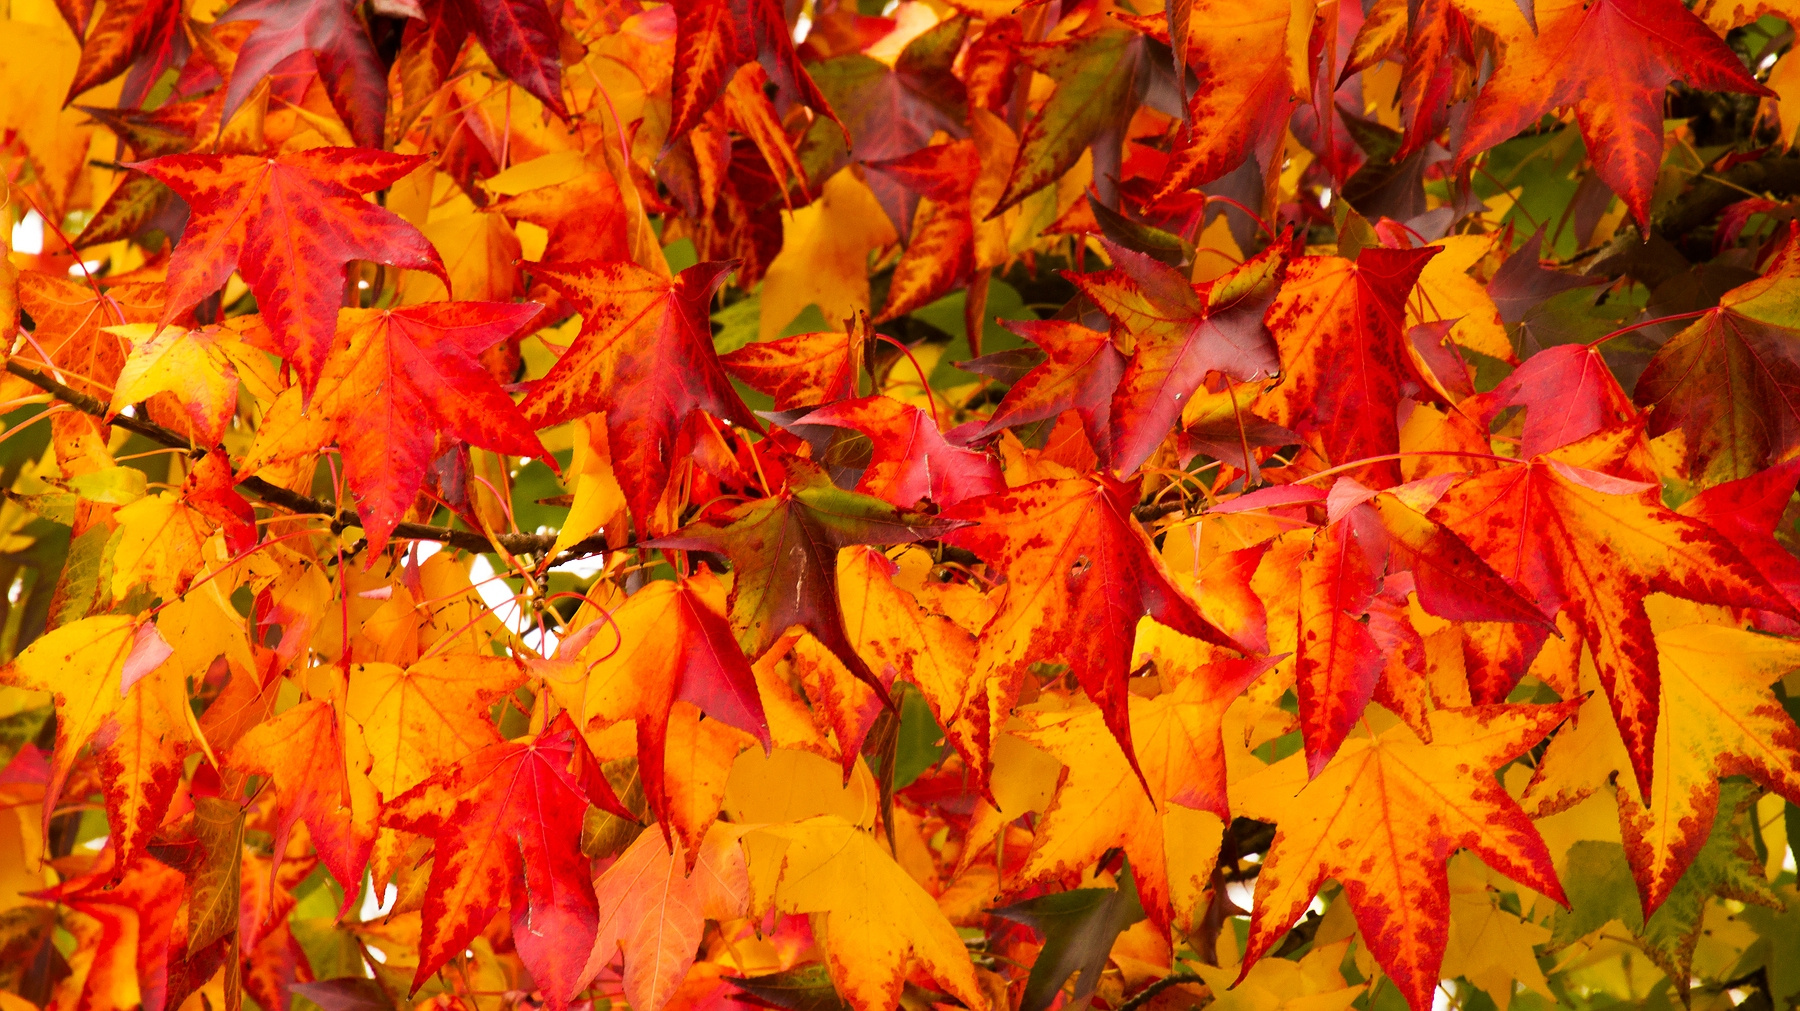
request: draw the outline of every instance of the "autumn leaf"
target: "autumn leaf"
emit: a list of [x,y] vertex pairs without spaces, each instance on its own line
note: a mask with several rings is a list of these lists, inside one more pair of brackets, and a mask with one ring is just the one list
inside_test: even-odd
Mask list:
[[985,437],[1006,428],[1051,419],[1070,409],[1076,412],[1092,447],[1111,447],[1111,401],[1126,367],[1126,357],[1121,353],[1111,333],[1060,320],[1011,322],[1009,329],[1042,349],[1044,357],[1013,383],[977,437]]
[[836,119],[830,106],[798,58],[783,9],[771,0],[685,0],[675,6],[676,34],[670,139],[687,134],[720,98],[731,79],[746,63],[759,62],[784,102],[800,102],[820,115]]
[[653,833],[644,833],[610,866],[594,879],[594,890],[600,898],[600,928],[584,976],[591,976],[624,950],[626,994],[634,1007],[660,1011],[670,1003],[694,962],[695,954],[707,920],[735,919],[746,913],[750,886],[738,828],[716,823],[706,834],[694,861],[685,860],[680,845],[672,851]]
[[[1768,687],[1772,681],[1800,666],[1794,643],[1726,625],[1685,624],[1656,633],[1657,660],[1662,674],[1652,786],[1646,794],[1629,781],[1618,782],[1618,809],[1628,857],[1647,919],[1667,901],[1711,834],[1720,803],[1720,782],[1725,776],[1745,775],[1784,795],[1800,792],[1800,733]],[[1598,788],[1609,771],[1628,762],[1617,729],[1604,711],[1582,714],[1578,733],[1556,738],[1527,796],[1546,812],[1572,804]]]
[[1593,3],[1560,2],[1537,5],[1535,27],[1515,22],[1507,33],[1499,69],[1478,95],[1471,116],[1476,127],[1464,134],[1456,156],[1460,162],[1514,134],[1553,108],[1573,107],[1583,137],[1594,154],[1596,174],[1623,200],[1642,230],[1648,228],[1650,195],[1663,152],[1662,103],[1668,84],[1677,78],[1697,87],[1759,95],[1771,93],[1747,73],[1737,57],[1703,22],[1670,0],[1603,0]]
[[376,799],[366,777],[350,768],[344,725],[329,700],[308,699],[247,731],[223,757],[226,768],[268,778],[281,814],[276,821],[276,854],[284,853],[290,832],[303,821],[322,861],[350,897],[361,882],[375,839]]
[[222,287],[234,269],[247,281],[274,339],[274,350],[288,360],[300,375],[302,391],[309,397],[317,387],[334,340],[347,262],[362,259],[431,272],[449,284],[441,259],[423,236],[392,213],[363,200],[361,194],[386,187],[421,164],[421,159],[356,148],[325,148],[272,158],[237,155],[169,155],[133,165],[173,188],[193,208],[185,239],[172,255],[162,326]]
[[343,478],[359,499],[359,514],[373,550],[379,551],[416,499],[432,462],[458,440],[499,452],[541,457],[548,456],[518,409],[478,359],[482,352],[517,332],[540,312],[535,304],[435,303],[388,310],[339,310],[339,345],[325,362],[308,401],[296,390],[285,391],[269,409],[267,432],[250,449],[240,467],[249,473],[273,463],[305,457],[335,442],[343,461]]
[[1108,417],[1112,436],[1106,459],[1123,473],[1136,470],[1163,440],[1185,403],[1211,372],[1241,381],[1265,377],[1282,371],[1273,340],[1263,321],[1280,284],[1284,264],[1278,244],[1222,278],[1203,285],[1190,285],[1178,272],[1146,256],[1115,246],[1109,248],[1116,265],[1114,272],[1073,277],[1083,292],[1108,315],[1115,328],[1115,343],[1131,342],[1133,351],[1113,396]]
[[[505,0],[495,3],[480,3],[469,0],[438,0],[428,5],[429,13],[407,27],[408,38],[403,44],[422,48],[437,59],[453,58],[472,34],[497,68],[559,116],[567,116],[561,89],[562,70],[558,24],[543,0]],[[450,69],[449,59],[433,69],[440,82]]]
[[[707,572],[680,582],[658,581],[630,597],[606,618],[576,662],[586,673],[580,687],[569,683],[561,670],[545,670],[552,689],[567,696],[569,709],[584,726],[605,726],[624,721],[634,722],[641,782],[650,811],[662,825],[664,842],[674,846],[676,836],[670,813],[670,775],[665,769],[671,708],[678,702],[693,704],[711,719],[736,728],[771,746],[770,730],[754,675],[724,616],[726,589]],[[683,838],[691,854],[701,851],[698,838]]]
[[1796,345],[1791,290],[1800,278],[1800,252],[1792,226],[1762,276],[1726,293],[1717,307],[1709,310],[1660,348],[1636,385],[1635,400],[1649,411],[1649,430],[1654,436],[1677,430],[1685,435],[1688,468],[1696,477],[1711,481],[1747,478],[1770,463],[1789,456],[1800,437],[1800,419],[1791,390],[1799,381],[1793,349]]
[[1065,663],[1099,708],[1131,767],[1138,768],[1127,712],[1127,680],[1138,621],[1146,615],[1181,633],[1229,647],[1237,645],[1212,625],[1174,583],[1130,509],[1137,500],[1136,485],[1101,477],[1036,482],[1004,493],[972,499],[944,512],[944,517],[976,524],[947,533],[947,541],[973,551],[1008,577],[995,614],[981,632],[970,713],[991,748],[1035,663]]
[[533,739],[492,743],[392,800],[383,807],[382,824],[431,837],[437,844],[426,894],[418,967],[411,983],[415,992],[448,960],[464,951],[505,899],[511,905],[519,953],[552,1002],[561,1007],[584,985],[583,971],[598,924],[598,908],[587,864],[579,849],[583,813],[590,804],[625,819],[633,817],[615,796],[569,718],[561,715]]
[[838,817],[827,815],[783,825],[764,826],[745,834],[744,845],[749,855],[752,910],[823,914],[826,921],[824,948],[833,984],[856,1011],[879,1011],[897,1003],[909,963],[914,961],[946,991],[972,1009],[988,1007],[963,944],[933,900],[884,850],[872,835]]
[[[1288,264],[1286,279],[1267,316],[1285,371],[1284,382],[1264,399],[1268,419],[1305,435],[1334,464],[1384,455],[1398,449],[1398,427],[1395,418],[1402,383],[1410,379],[1428,391],[1435,387],[1418,362],[1404,326],[1403,303],[1428,261],[1440,252],[1434,247],[1410,250],[1363,248],[1354,261],[1339,257],[1302,257]],[[1383,461],[1366,468],[1385,484],[1396,483],[1397,465]]]
[[203,446],[220,444],[228,422],[237,409],[238,377],[228,354],[220,347],[221,331],[163,328],[159,334],[152,324],[139,323],[107,328],[108,332],[129,342],[130,348],[109,404],[110,416],[161,391],[175,395],[186,410],[194,432]]
[[[1531,594],[1546,615],[1565,609],[1593,654],[1624,739],[1640,789],[1647,793],[1653,780],[1653,741],[1657,731],[1658,674],[1644,599],[1653,592],[1740,606],[1784,610],[1787,605],[1731,543],[1703,524],[1677,514],[1662,505],[1656,487],[1610,475],[1589,465],[1607,466],[1627,449],[1636,432],[1625,428],[1606,431],[1550,454],[1479,475],[1452,487],[1433,511],[1480,555],[1499,563],[1497,570]],[[1510,523],[1470,522],[1475,515],[1510,518]]]
[[128,615],[99,615],[65,625],[38,638],[0,673],[6,684],[51,692],[57,714],[55,747],[51,757],[51,774],[44,792],[43,819],[48,822],[77,759],[78,750],[91,743],[99,757],[108,821],[116,838],[113,848],[124,865],[137,860],[160,824],[180,782],[183,758],[195,747],[197,734],[189,706],[186,676],[154,625]]
[[719,358],[731,376],[774,398],[777,412],[856,398],[871,335],[866,314],[860,313],[847,322],[846,330],[798,334],[773,340],[750,343]]
[[[225,93],[221,121],[229,121],[267,75],[298,54],[310,54],[334,109],[348,127],[357,145],[374,148],[382,142],[387,104],[386,76],[381,57],[353,5],[341,0],[315,0],[298,4],[288,0],[243,0],[221,14],[220,22],[253,22],[255,27],[239,48]],[[168,178],[157,175],[191,200],[187,192]]]
[[1257,880],[1255,905],[1240,983],[1294,923],[1328,875],[1341,882],[1366,944],[1415,1011],[1430,1007],[1447,941],[1449,892],[1444,863],[1456,848],[1469,848],[1499,872],[1559,902],[1566,901],[1546,846],[1523,812],[1492,777],[1492,770],[1533,746],[1574,712],[1574,703],[1533,707],[1480,707],[1431,713],[1432,743],[1423,745],[1410,730],[1397,726],[1374,738],[1351,741],[1319,776],[1293,794],[1297,756],[1237,783],[1233,795],[1257,800],[1244,810],[1251,816],[1267,815],[1278,822],[1277,834]]
[[828,405],[794,420],[799,425],[820,424],[856,430],[869,437],[875,452],[857,484],[857,490],[906,509],[927,498],[945,508],[975,496],[1002,491],[1005,485],[996,461],[987,454],[948,442],[927,412],[887,397],[866,397]]
[[838,489],[812,464],[797,458],[787,458],[788,484],[773,496],[749,502],[650,543],[655,547],[720,552],[732,560],[735,575],[727,612],[745,656],[760,658],[790,626],[801,625],[885,700],[886,690],[849,643],[836,593],[836,552],[850,545],[872,543],[910,543],[943,534],[965,524],[956,519],[940,519],[899,510],[875,498]]
[[1055,89],[1020,135],[1019,151],[1002,195],[988,217],[995,217],[1067,172],[1090,146],[1104,147],[1103,134],[1118,129],[1141,98],[1151,74],[1149,53],[1144,35],[1119,26],[1099,5],[1084,13],[1079,29],[1065,38],[1021,47],[1020,58],[1034,70],[1055,82]]
[[[733,390],[713,348],[705,306],[733,264],[707,263],[688,268],[671,281],[629,263],[600,264],[591,262],[562,266],[535,265],[532,272],[583,309],[583,327],[575,342],[521,405],[527,419],[538,425],[551,424],[590,412],[605,411],[614,466],[641,532],[669,477],[669,446],[691,413],[699,410],[752,429],[759,426]],[[623,395],[642,386],[644,394]]]
[[[965,136],[964,86],[953,73],[953,65],[970,23],[964,18],[948,18],[912,39],[890,64],[861,52],[841,54],[810,67],[811,75],[843,123],[853,157],[867,166],[905,158],[928,145],[939,130],[954,138]],[[902,176],[880,171],[867,173],[864,179],[900,237],[910,237],[919,192]]]
[[1213,182],[1253,156],[1261,166],[1270,164],[1285,128],[1292,100],[1309,92],[1304,42],[1312,27],[1306,8],[1281,0],[1244,5],[1201,0],[1184,4],[1187,25],[1205,25],[1205,31],[1178,30],[1174,18],[1168,24],[1172,43],[1179,34],[1186,46],[1177,43],[1178,60],[1193,68],[1199,86],[1187,97],[1186,115],[1158,196]]
[[363,663],[350,668],[345,700],[345,724],[358,728],[371,754],[369,778],[383,798],[395,798],[478,750],[499,743],[501,738],[489,715],[490,705],[524,680],[524,671],[509,658],[458,655],[428,658],[408,667],[387,663]]
[[1198,665],[1168,671],[1164,694],[1148,699],[1131,696],[1130,718],[1139,762],[1136,769],[1114,745],[1107,715],[1095,706],[1028,713],[1024,739],[1062,762],[1066,769],[1050,808],[1044,813],[1030,858],[1022,871],[1027,880],[1064,877],[1092,864],[1112,846],[1122,846],[1133,868],[1138,893],[1153,924],[1166,933],[1176,914],[1176,897],[1183,899],[1180,915],[1185,923],[1195,919],[1193,904],[1206,884],[1172,881],[1170,865],[1185,847],[1208,850],[1207,838],[1229,820],[1221,725],[1226,707],[1273,663],[1263,659]]

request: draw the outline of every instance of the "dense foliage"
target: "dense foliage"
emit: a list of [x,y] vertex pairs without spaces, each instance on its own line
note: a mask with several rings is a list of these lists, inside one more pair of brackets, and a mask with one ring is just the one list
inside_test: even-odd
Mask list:
[[1800,558],[1800,157],[1800,72],[1788,0],[1114,0],[11,0],[0,28],[0,156],[11,248],[0,262],[0,584],[0,1011],[470,1011],[850,1009],[1340,1011],[1792,1007],[1800,996]]

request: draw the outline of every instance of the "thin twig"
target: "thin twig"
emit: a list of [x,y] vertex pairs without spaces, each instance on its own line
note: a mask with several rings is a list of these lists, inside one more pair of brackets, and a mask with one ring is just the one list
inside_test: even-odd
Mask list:
[[[392,530],[393,538],[441,542],[468,552],[487,553],[500,549],[513,554],[544,554],[556,543],[556,534],[504,533],[494,541],[476,532],[403,521]],[[297,513],[330,518],[333,532],[363,525],[357,512],[296,492],[251,475],[237,484],[267,503]],[[24,365],[15,359],[6,361],[4,370],[50,393],[53,397],[92,417],[106,419],[109,405]],[[117,415],[109,423],[142,436],[162,446],[187,452],[194,460],[206,456],[208,448],[193,445],[188,438],[171,429],[131,415]],[[603,538],[588,538],[557,558],[558,563],[590,555],[607,548]]]

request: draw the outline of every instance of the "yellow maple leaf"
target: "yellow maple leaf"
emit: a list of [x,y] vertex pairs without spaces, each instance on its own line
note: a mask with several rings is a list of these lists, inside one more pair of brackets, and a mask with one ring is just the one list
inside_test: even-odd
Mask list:
[[833,983],[843,999],[858,1011],[891,1011],[899,1000],[908,965],[915,960],[941,987],[969,1008],[984,1011],[988,1005],[963,942],[930,895],[899,866],[871,834],[837,816],[821,816],[794,823],[753,828],[743,839],[749,858],[753,912],[822,913],[820,935]]

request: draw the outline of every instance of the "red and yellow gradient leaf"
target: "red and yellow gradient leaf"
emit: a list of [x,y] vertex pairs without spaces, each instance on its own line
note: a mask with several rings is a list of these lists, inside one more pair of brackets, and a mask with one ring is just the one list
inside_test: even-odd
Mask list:
[[40,636],[0,673],[0,682],[51,693],[56,713],[56,738],[43,805],[45,829],[83,746],[91,743],[96,754],[113,846],[125,865],[137,859],[161,823],[182,777],[182,761],[198,742],[189,705],[185,671],[153,625],[129,615],[103,615],[75,621]]
[[553,1007],[564,1007],[585,984],[584,970],[599,923],[588,860],[579,851],[583,815],[590,804],[628,820],[633,816],[616,798],[591,753],[566,715],[559,716],[536,738],[489,745],[388,803],[382,814],[383,824],[433,838],[435,855],[426,892],[415,991],[485,928],[505,896],[511,906],[515,941],[522,959]]
[[1204,886],[1171,881],[1171,864],[1193,857],[1186,849],[1200,847],[1199,865],[1211,864],[1203,840],[1210,835],[1215,855],[1219,833],[1230,820],[1222,726],[1225,711],[1248,684],[1274,664],[1269,659],[1228,661],[1166,672],[1164,692],[1152,698],[1130,697],[1130,716],[1143,778],[1114,744],[1107,716],[1096,706],[1079,704],[1066,710],[1028,712],[1022,737],[1065,765],[1054,799],[1037,824],[1032,853],[1022,872],[1027,881],[1077,878],[1109,849],[1121,846],[1129,859],[1146,913],[1159,930],[1167,932],[1173,919],[1192,920],[1192,900]]
[[495,452],[549,458],[528,422],[479,360],[479,354],[522,329],[540,310],[535,304],[436,303],[392,309],[340,309],[338,326],[343,341],[326,362],[308,403],[295,391],[284,392],[268,412],[239,470],[246,474],[268,464],[304,458],[333,443],[341,450],[346,484],[359,498],[359,514],[373,551],[380,551],[417,497],[433,460],[460,440]]
[[1239,814],[1277,822],[1276,836],[1259,872],[1242,979],[1299,918],[1327,877],[1340,882],[1366,944],[1415,1011],[1430,1009],[1448,936],[1450,895],[1445,861],[1458,849],[1470,849],[1494,869],[1525,886],[1567,904],[1547,847],[1530,820],[1492,775],[1498,767],[1532,747],[1576,710],[1576,702],[1549,706],[1499,706],[1435,711],[1430,716],[1433,743],[1425,744],[1401,724],[1375,737],[1350,740],[1320,775],[1293,793],[1304,774],[1303,756],[1295,756],[1232,785]]
[[671,709],[678,701],[692,704],[712,720],[734,727],[771,746],[770,730],[752,670],[724,615],[726,591],[717,579],[705,572],[680,582],[657,580],[624,600],[571,666],[587,669],[584,682],[567,683],[547,666],[546,679],[583,727],[602,727],[629,720],[634,722],[640,773],[646,801],[663,828],[664,842],[674,845],[670,814],[671,786],[665,764]]
[[1765,96],[1773,94],[1752,77],[1723,39],[1675,0],[1547,0],[1536,5],[1536,26],[1516,22],[1506,36],[1499,66],[1476,100],[1456,158],[1460,163],[1518,133],[1555,108],[1572,107],[1597,174],[1626,204],[1641,230],[1647,230],[1651,195],[1663,157],[1663,107],[1668,84],[1679,79],[1697,88]]
[[1616,478],[1584,466],[1620,458],[1639,435],[1633,428],[1608,430],[1551,454],[1478,475],[1449,489],[1433,513],[1502,574],[1532,595],[1546,615],[1565,610],[1593,654],[1642,792],[1649,792],[1653,777],[1653,742],[1657,733],[1658,668],[1645,598],[1654,592],[1725,605],[1789,612],[1791,607],[1729,541],[1699,521],[1677,514],[1662,504],[1658,486]]
[[[981,632],[973,684],[966,714],[990,749],[1035,663],[1066,664],[1101,711],[1131,767],[1137,767],[1127,712],[1127,682],[1138,621],[1147,616],[1183,634],[1235,649],[1236,644],[1203,617],[1194,602],[1177,588],[1151,541],[1131,512],[1138,499],[1138,483],[1098,476],[1044,481],[962,503],[942,515],[976,524],[949,532],[946,541],[970,550],[1006,575],[996,613]],[[989,770],[976,770],[983,783]]]
[[450,285],[439,255],[422,233],[393,213],[364,199],[362,194],[387,187],[425,162],[425,158],[357,148],[319,148],[272,157],[194,154],[170,155],[132,165],[169,185],[192,208],[187,230],[171,256],[162,325],[167,325],[222,287],[235,269],[249,285],[279,353],[296,369],[308,399],[316,388],[337,333],[347,264],[354,260],[368,260],[403,268],[429,271]]
[[693,411],[704,411],[719,419],[754,429],[760,427],[734,391],[714,349],[708,317],[709,301],[734,264],[714,262],[695,264],[671,280],[629,262],[583,262],[559,265],[532,264],[531,272],[574,303],[583,315],[583,327],[571,347],[533,388],[522,409],[533,425],[552,425],[594,412],[605,412],[613,465],[641,533],[669,478],[674,440]]
[[[1403,385],[1411,381],[1424,390],[1438,389],[1408,338],[1404,315],[1406,300],[1427,262],[1441,250],[1429,246],[1417,249],[1364,248],[1354,261],[1338,257],[1302,257],[1292,262],[1266,321],[1278,345],[1285,380],[1259,402],[1259,409],[1276,424],[1298,431],[1331,463],[1340,464],[1397,452],[1400,441],[1396,413]],[[1367,466],[1365,482],[1377,487],[1399,483],[1399,467],[1385,460]]]

